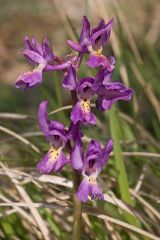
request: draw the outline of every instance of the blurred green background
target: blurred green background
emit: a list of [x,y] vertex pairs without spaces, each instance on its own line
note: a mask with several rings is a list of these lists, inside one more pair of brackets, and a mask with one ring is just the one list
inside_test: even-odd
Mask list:
[[[13,206],[0,207],[0,239],[70,239],[72,228],[72,190],[63,184],[57,183],[55,178],[51,184],[52,178],[48,178],[46,183],[40,176],[35,166],[49,147],[44,138],[39,131],[37,123],[37,109],[40,102],[45,99],[49,99],[49,111],[71,104],[69,94],[61,88],[61,82],[64,76],[60,73],[48,73],[43,76],[44,80],[42,84],[35,88],[25,92],[15,88],[14,84],[19,74],[32,69],[23,58],[21,51],[23,47],[23,40],[25,36],[35,36],[40,42],[45,31],[53,48],[54,55],[63,56],[71,53],[69,47],[65,44],[67,39],[76,40],[81,30],[81,21],[84,14],[91,20],[92,27],[96,25],[101,17],[107,20],[114,16],[114,24],[110,41],[105,50],[105,56],[112,54],[117,58],[116,68],[113,79],[121,79],[123,83],[133,88],[136,94],[130,103],[120,103],[110,112],[100,113],[93,109],[98,117],[98,126],[94,129],[90,126],[84,129],[86,143],[91,138],[99,140],[103,143],[111,136],[115,142],[114,152],[103,172],[99,181],[106,195],[106,201],[102,202],[96,201],[89,201],[83,215],[83,228],[82,239],[111,239],[115,240],[124,239],[159,239],[160,233],[159,225],[160,221],[159,205],[160,187],[160,152],[160,104],[159,100],[160,90],[159,86],[160,68],[160,2],[156,0],[118,0],[70,0],[66,1],[58,0],[0,0],[0,118],[0,202],[31,202],[39,203],[43,202],[55,204],[56,208],[25,208]],[[66,126],[69,122],[70,109],[53,114],[50,118],[62,121]],[[94,75],[95,71],[88,69],[84,60],[79,73],[79,78],[88,75]],[[58,176],[72,180],[71,170],[68,165]],[[118,220],[127,223],[131,226],[132,232],[125,226],[121,226]],[[137,228],[146,231],[146,238],[142,233],[138,233]],[[98,217],[100,213],[104,215],[104,219]],[[106,216],[114,218],[109,220]]]

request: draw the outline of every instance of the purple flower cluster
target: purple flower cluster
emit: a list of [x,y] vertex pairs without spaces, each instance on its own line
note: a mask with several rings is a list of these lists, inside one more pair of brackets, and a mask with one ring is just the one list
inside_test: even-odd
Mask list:
[[[33,36],[31,42],[27,36],[24,40],[25,48],[23,51],[24,57],[34,66],[33,70],[20,75],[15,83],[16,87],[23,87],[26,89],[33,87],[42,82],[42,76],[43,72],[54,71],[64,71],[64,77],[62,86],[70,91],[73,98],[73,106],[70,117],[71,123],[67,130],[60,122],[49,120],[47,110],[48,101],[44,101],[39,104],[38,117],[39,126],[41,130],[50,144],[49,150],[37,166],[41,173],[59,172],[66,164],[70,163],[73,169],[77,170],[81,174],[83,178],[78,190],[77,195],[80,201],[86,202],[89,196],[92,198],[104,199],[104,195],[98,185],[97,178],[108,160],[113,147],[113,143],[112,138],[108,140],[104,148],[102,148],[99,142],[95,140],[91,140],[87,148],[86,153],[84,153],[83,141],[83,134],[81,131],[81,126],[89,124],[96,125],[96,117],[91,108],[91,100],[96,98],[96,109],[102,111],[109,110],[117,100],[129,101],[133,94],[133,90],[125,86],[120,82],[111,80],[116,61],[113,56],[106,57],[102,54],[103,48],[109,41],[113,20],[112,18],[107,24],[102,19],[96,28],[91,29],[90,24],[86,16],[84,16],[82,30],[80,36],[79,43],[75,43],[69,39],[67,42],[71,49],[79,53],[74,55],[72,54],[62,59],[54,55],[45,34],[41,45]],[[78,80],[77,72],[82,62],[84,54],[90,54],[86,64],[92,68],[96,68],[97,72],[96,76],[88,76]],[[69,154],[65,155],[65,149],[69,150]]]

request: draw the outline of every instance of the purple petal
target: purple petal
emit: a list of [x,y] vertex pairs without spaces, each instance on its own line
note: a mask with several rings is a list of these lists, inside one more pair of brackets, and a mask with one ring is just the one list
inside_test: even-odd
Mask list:
[[69,64],[70,63],[66,62],[65,63],[53,65],[51,64],[47,64],[44,70],[47,71],[54,71],[63,70],[67,68]]
[[77,170],[82,170],[84,160],[83,157],[83,145],[81,141],[79,140],[78,139],[75,143],[74,147],[71,153],[70,160],[72,167]]
[[49,131],[50,120],[48,118],[47,108],[48,106],[48,101],[42,101],[39,106],[38,113],[38,119],[39,127],[44,134],[47,135]]
[[56,164],[56,161],[52,160],[50,157],[50,150],[44,157],[37,165],[37,167],[42,174],[51,172],[54,168]]
[[115,101],[120,100],[129,101],[131,98],[133,94],[133,90],[130,88],[125,87],[122,83],[118,82],[113,82],[111,83],[107,83],[106,85],[102,85],[98,90],[97,93],[99,96],[105,97],[106,100],[111,100]]
[[23,52],[24,56],[26,56],[32,61],[39,64],[44,63],[45,63],[45,61],[43,57],[39,54],[31,50],[24,50]]
[[104,29],[105,25],[105,21],[102,19],[101,19],[97,27],[92,29],[91,34],[92,35],[98,31],[102,29]]
[[40,68],[37,68],[32,71],[27,72],[19,76],[17,80],[16,81],[15,85],[17,88],[21,87],[25,87],[25,89],[27,89],[33,87],[42,82],[42,70],[44,69]]
[[28,37],[26,36],[25,35],[24,42],[25,47],[27,50],[31,50],[34,51],[34,49]]
[[92,199],[94,198],[98,198],[100,200],[104,200],[104,196],[103,193],[99,187],[97,183],[93,184],[91,184],[90,187],[90,195]]
[[34,51],[36,51],[38,53],[43,56],[43,53],[42,48],[38,41],[37,41],[35,37],[32,37],[32,42],[34,46]]
[[[84,203],[87,202],[88,198],[88,195],[90,195],[92,199],[95,198],[99,198],[97,199],[103,200],[104,198],[103,192],[102,192],[97,183],[96,179],[92,180],[92,176],[90,181],[90,178],[86,177],[82,180],[82,181],[79,187],[77,194],[77,196],[79,200],[80,201]],[[93,180],[94,182],[94,183],[92,182]]]
[[82,121],[83,119],[83,112],[81,108],[81,103],[78,101],[73,108],[71,114],[71,119],[75,125],[76,124],[77,124],[78,121]]
[[61,152],[58,158],[57,157],[57,161],[54,169],[55,172],[59,172],[68,162],[69,164],[69,161],[66,157],[63,152]]
[[97,156],[101,154],[101,146],[99,142],[94,140],[91,140],[91,141],[88,146],[86,152],[86,158],[92,156],[92,155],[96,155]]
[[79,85],[77,89],[78,96],[82,99],[90,99],[91,97],[94,93],[93,88],[94,78],[90,77],[84,77],[86,78],[82,78],[79,82]]
[[77,194],[77,196],[79,200],[80,201],[84,203],[87,202],[89,193],[89,185],[88,181],[84,179],[84,181],[83,179],[79,187]]
[[[74,107],[73,108],[71,114],[71,119],[75,125],[78,121],[85,123],[83,124],[89,124],[89,123],[93,125],[97,124],[96,123],[96,118],[94,114],[90,112],[90,106],[84,101],[78,101]],[[85,104],[85,107],[82,105]]]
[[82,31],[80,37],[80,44],[81,46],[86,45],[87,45],[90,37],[90,24],[86,16],[84,16],[83,19],[83,24]]
[[109,158],[109,156],[110,154],[113,149],[113,140],[111,139],[109,140],[108,140],[104,149],[103,150],[102,165],[102,169],[108,160]]
[[70,126],[66,134],[66,138],[69,140],[73,139],[74,141],[78,139],[81,139],[83,136],[83,134],[80,130],[80,128],[79,123],[75,124],[74,125],[72,121],[70,125]]
[[84,172],[87,176],[91,176],[92,174],[99,173],[101,168],[101,162],[102,152],[100,144],[96,141],[92,140],[88,146],[86,153],[86,157],[84,163],[83,170]]
[[98,97],[96,101],[96,106],[97,110],[103,111],[108,110],[110,109],[113,103],[113,101],[111,100],[107,100],[102,97]]
[[42,42],[43,55],[44,57],[47,61],[54,61],[55,57],[52,51],[52,50],[49,45],[46,35],[45,35]]
[[103,69],[99,71],[95,77],[95,80],[93,86],[94,91],[97,92],[100,86],[104,84],[105,85],[107,85],[110,80],[111,80],[113,72],[111,71],[106,70],[108,69]]
[[63,166],[69,162],[67,158],[65,156],[61,150],[56,150],[52,152],[52,149],[51,149],[38,164],[37,167],[39,169],[40,173],[48,173],[52,171],[59,172],[63,167]]
[[56,129],[62,133],[64,133],[64,125],[62,123],[55,121],[50,121],[49,130],[51,131],[55,129]]
[[75,68],[71,65],[70,66],[68,72],[63,81],[63,87],[64,87],[70,90],[75,90],[78,84],[77,83],[77,76]]
[[74,50],[81,53],[88,53],[88,50],[86,46],[82,46],[79,44],[72,42],[74,41],[68,40],[67,39],[67,44]]
[[101,65],[102,61],[102,57],[103,55],[90,54],[88,61],[86,63],[89,67],[94,68],[99,67]]
[[113,22],[113,19],[111,19],[105,26],[104,28],[99,30],[92,35],[90,39],[90,40],[92,43],[92,44],[96,43],[98,46],[102,46],[105,45],[108,40],[110,36],[112,26]]
[[88,60],[86,64],[90,67],[93,68],[95,68],[101,66],[106,70],[110,72],[112,72],[115,67],[115,66],[111,64],[115,62],[111,60],[113,60],[113,59],[105,57],[103,54],[99,54],[99,56],[96,52],[92,54],[91,53]]

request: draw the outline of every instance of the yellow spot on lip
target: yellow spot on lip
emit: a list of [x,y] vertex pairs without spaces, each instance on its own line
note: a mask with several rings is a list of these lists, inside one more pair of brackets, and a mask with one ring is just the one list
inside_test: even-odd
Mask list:
[[55,162],[57,159],[61,151],[61,148],[56,149],[53,147],[52,147],[49,152],[49,160],[53,162]]
[[91,178],[90,176],[88,180],[90,184],[96,184],[97,182],[96,178],[91,176]]
[[90,112],[90,100],[86,99],[88,100],[81,100],[81,106],[84,112],[86,113]]
[[101,56],[102,54],[102,49],[100,49],[94,52],[94,54],[98,56]]

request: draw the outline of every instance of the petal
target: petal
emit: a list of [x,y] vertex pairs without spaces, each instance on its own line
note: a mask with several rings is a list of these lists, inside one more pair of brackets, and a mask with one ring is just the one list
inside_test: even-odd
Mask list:
[[45,71],[54,71],[63,70],[67,68],[68,66],[68,62],[65,63],[53,65],[51,64],[47,64],[45,68]]
[[91,97],[94,93],[93,88],[94,78],[92,77],[84,77],[86,78],[82,78],[79,82],[79,85],[77,89],[77,93],[80,98],[83,99],[90,99]]
[[82,31],[80,37],[80,45],[82,46],[83,45],[87,45],[88,42],[90,37],[90,24],[86,16],[84,16],[83,19],[83,24]]
[[75,68],[71,65],[70,66],[68,72],[63,81],[63,87],[64,87],[70,90],[75,90],[78,84],[77,83],[77,76]]
[[46,36],[45,34],[42,42],[42,46],[43,54],[44,58],[48,61],[54,61],[55,57],[52,51],[52,50],[49,45],[48,40]]
[[79,200],[80,201],[84,203],[87,202],[89,193],[89,185],[88,181],[84,179],[83,181],[82,179],[82,181],[77,192],[77,196]]
[[106,144],[104,149],[103,150],[102,165],[102,169],[108,160],[109,158],[109,156],[110,154],[113,149],[113,140],[111,139],[109,139]]
[[93,113],[90,112],[86,113],[84,115],[84,121],[83,119],[84,123],[89,124],[89,123],[93,125],[96,125],[96,117]]
[[51,131],[55,129],[61,132],[62,133],[63,132],[64,134],[64,125],[61,123],[57,121],[50,121],[49,130]]
[[118,82],[115,82],[111,83],[107,83],[106,85],[102,85],[97,91],[97,93],[98,95],[103,97],[107,100],[113,101],[114,102],[118,100],[120,100],[129,101],[131,98],[133,94],[134,93],[132,89],[130,88],[125,87],[122,83]]
[[27,56],[30,60],[35,62],[36,63],[41,64],[39,63],[44,63],[45,61],[43,57],[39,54],[31,50],[24,50],[23,52],[24,56]]
[[92,29],[91,34],[92,35],[98,31],[102,29],[104,29],[105,25],[105,21],[102,19],[101,19],[97,27]]
[[99,142],[94,140],[91,140],[87,148],[86,153],[86,158],[92,155],[97,155],[97,156],[101,154],[101,146]]
[[55,154],[50,152],[52,151],[50,150],[38,164],[37,167],[39,169],[40,173],[50,173],[52,171],[59,172],[63,167],[63,166],[69,162],[67,158],[65,156],[61,150],[55,150],[56,152]]
[[18,88],[22,86],[23,87],[24,85],[25,89],[27,89],[33,87],[42,82],[42,70],[44,69],[40,68],[37,68],[32,71],[27,72],[19,76],[17,80],[16,81],[15,86]]
[[53,170],[56,172],[59,172],[68,162],[69,164],[69,161],[66,157],[62,151],[57,159],[56,165],[55,166]]
[[104,46],[108,41],[111,33],[111,29],[113,24],[113,19],[114,18],[110,19],[108,23],[107,23],[105,27],[105,32],[104,30],[103,35],[102,33],[99,41],[98,40],[99,44],[99,45]]
[[74,141],[78,139],[81,139],[83,136],[83,134],[80,130],[80,128],[79,123],[75,124],[72,122],[71,122],[70,126],[66,134],[66,138],[69,140],[73,139]]
[[94,198],[98,198],[100,200],[104,200],[104,196],[102,191],[101,190],[98,185],[98,183],[94,183],[96,184],[90,184],[90,195],[92,199]]
[[43,56],[43,53],[42,48],[38,41],[37,41],[35,37],[32,37],[32,42],[34,46],[34,51],[36,51],[38,53]]
[[90,40],[92,43],[92,44],[96,42],[99,46],[101,46],[105,45],[108,40],[110,35],[113,22],[113,19],[110,19],[108,23],[107,23],[103,29],[100,29],[93,34],[90,39]]
[[78,101],[73,108],[71,114],[71,119],[75,125],[76,124],[77,124],[78,121],[82,121],[83,119],[83,113],[80,102]]
[[47,135],[49,131],[50,120],[48,118],[47,108],[48,106],[48,101],[44,100],[46,101],[42,101],[39,106],[38,113],[38,119],[39,127],[44,134]]
[[83,157],[83,146],[82,141],[81,141],[77,139],[77,141],[76,141],[73,149],[71,153],[70,160],[72,167],[77,170],[82,170],[84,160]]
[[50,156],[50,150],[44,157],[37,165],[37,167],[42,174],[51,172],[54,168],[56,164],[56,162],[51,159]]
[[74,50],[81,53],[88,53],[88,50],[86,46],[82,46],[79,44],[72,42],[74,41],[68,40],[67,39],[67,44]]
[[102,66],[106,73],[106,69],[108,72],[112,72],[115,67],[116,66],[112,64],[116,64],[115,63],[112,58],[114,57],[110,56],[109,58],[106,57],[102,54],[98,55],[95,50],[95,53],[91,53],[89,58],[86,64],[90,67],[93,68],[94,68]]
[[97,89],[101,86],[99,85],[102,85],[104,79],[105,71],[104,69],[103,69],[99,71],[95,77],[95,80],[93,85],[93,89],[96,93]]
[[105,85],[106,84],[111,80],[113,72],[112,71],[110,72],[107,71],[104,75],[103,85],[104,84]]
[[111,107],[113,103],[113,101],[111,100],[107,100],[102,97],[98,97],[96,101],[96,106],[97,110],[106,111],[104,110],[109,110]]
[[93,125],[96,125],[96,118],[94,114],[92,112],[91,114],[90,107],[90,103],[89,101],[85,101],[81,100],[82,101],[78,101],[73,108],[71,114],[71,119],[75,125],[78,121],[79,121],[85,124],[89,124],[89,123]]
[[24,42],[25,47],[27,50],[31,50],[34,51],[34,49],[28,37],[26,36],[25,35]]
[[101,55],[91,54],[90,55],[88,61],[86,63],[89,67],[94,68],[100,66],[101,62],[102,64],[102,59]]

